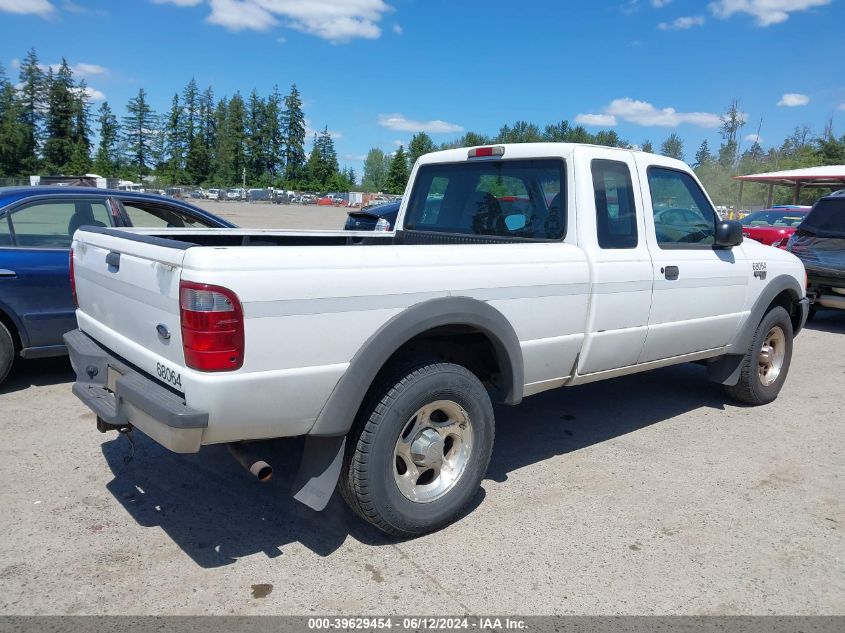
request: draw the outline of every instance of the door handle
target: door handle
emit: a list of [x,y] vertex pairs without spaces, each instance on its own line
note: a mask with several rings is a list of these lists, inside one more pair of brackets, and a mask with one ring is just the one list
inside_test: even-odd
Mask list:
[[15,271],[8,269],[0,269],[0,277],[14,277],[18,275]]
[[661,268],[661,272],[664,272],[666,280],[677,280],[679,277],[679,270],[678,266],[666,266],[665,268]]
[[106,256],[105,260],[108,266],[115,269],[119,269],[120,263],[120,252],[109,252]]

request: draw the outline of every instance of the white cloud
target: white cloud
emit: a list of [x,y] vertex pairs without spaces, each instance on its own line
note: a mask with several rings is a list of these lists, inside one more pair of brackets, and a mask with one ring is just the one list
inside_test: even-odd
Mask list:
[[798,107],[807,105],[810,101],[809,96],[798,93],[785,93],[777,104],[777,105],[783,107]]
[[658,28],[662,30],[686,30],[696,26],[703,26],[706,20],[703,16],[682,16],[669,23],[664,22],[658,23]]
[[100,75],[108,73],[108,69],[100,65],[81,62],[71,66],[71,69],[75,76],[86,77],[94,75]]
[[398,34],[402,34],[403,32],[401,25],[397,24],[393,24],[392,29],[394,33]]
[[[306,141],[313,141],[314,136],[315,134],[319,136],[323,132],[325,128],[320,129],[318,130],[311,127],[312,122],[309,118],[304,119],[305,127]],[[343,133],[339,131],[331,130],[329,128],[328,132],[330,136],[334,139],[339,139],[343,137]]]
[[603,109],[603,113],[630,123],[651,127],[676,127],[682,124],[688,124],[708,128],[716,128],[722,125],[718,114],[703,112],[679,112],[670,107],[659,109],[650,103],[632,99],[627,97],[620,99],[615,99]]
[[651,5],[655,8],[661,8],[666,6],[672,2],[672,0],[651,0]]
[[102,101],[106,100],[106,95],[101,91],[97,89],[90,86],[85,86],[85,93],[90,100],[95,102]]
[[408,119],[401,114],[392,114],[388,115],[380,114],[378,117],[378,124],[383,127],[396,131],[413,132],[424,132],[436,134],[453,133],[463,132],[464,128],[462,126],[441,120],[418,121]]
[[603,127],[611,127],[617,125],[617,120],[615,116],[610,114],[578,114],[575,118],[575,122],[581,125]]
[[762,145],[764,141],[762,137],[758,136],[755,132],[744,137],[744,141],[752,143],[756,142]]
[[832,0],[717,0],[709,4],[710,11],[718,18],[727,19],[738,13],[743,13],[753,16],[758,26],[765,27],[775,24],[784,22],[788,20],[792,12],[804,11],[811,8],[825,6],[831,4]]
[[362,162],[366,160],[367,156],[363,154],[344,154],[343,159],[349,161],[358,161]]
[[845,111],[845,103],[842,103],[836,108],[841,111]]
[[0,12],[4,12],[18,14],[32,14],[44,17],[51,15],[56,9],[49,0],[0,0]]
[[179,6],[196,6],[207,2],[211,11],[206,21],[234,31],[250,30],[265,31],[280,24],[286,27],[316,36],[334,43],[344,43],[356,38],[376,39],[382,35],[379,23],[384,15],[393,9],[383,0],[151,0],[158,4],[171,4]]

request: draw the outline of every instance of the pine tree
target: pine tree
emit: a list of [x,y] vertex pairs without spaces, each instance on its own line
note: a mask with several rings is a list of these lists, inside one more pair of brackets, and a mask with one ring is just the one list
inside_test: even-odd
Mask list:
[[108,103],[104,101],[99,107],[97,121],[99,128],[99,143],[94,164],[94,171],[100,175],[108,177],[116,175],[119,165],[119,148],[118,141],[119,131],[118,122]]
[[390,163],[390,168],[386,180],[385,186],[387,191],[393,194],[403,194],[408,180],[409,174],[407,159],[403,146],[401,144],[395,153]]
[[696,168],[710,165],[713,160],[712,154],[710,153],[708,141],[704,139],[701,144],[695,155],[695,164],[692,166]]
[[67,173],[73,149],[74,93],[74,84],[71,70],[64,58],[56,74],[50,70],[47,79],[48,89],[46,127],[46,140],[44,144],[44,156],[47,169],[55,173]]
[[227,120],[228,116],[228,98],[222,97],[216,105],[213,122],[215,143],[211,158],[211,174],[216,184],[227,186],[234,181],[234,173],[232,172],[231,145],[228,140]]
[[153,160],[153,144],[156,131],[156,117],[152,109],[147,102],[146,93],[142,87],[136,96],[130,99],[127,105],[127,114],[123,119],[122,131],[126,146],[128,164],[133,168],[134,172],[142,176],[148,174]]
[[226,135],[230,150],[231,170],[233,177],[228,184],[241,184],[244,171],[247,167],[246,144],[246,115],[245,102],[238,91],[229,102],[226,121]]
[[285,180],[290,181],[295,181],[301,176],[305,161],[305,118],[302,109],[302,103],[296,84],[292,84],[290,93],[285,97],[284,102],[285,109],[282,118],[282,124],[285,143]]
[[172,98],[171,106],[163,132],[165,145],[164,156],[168,181],[173,184],[179,184],[184,181],[183,170],[184,136],[185,132],[184,121],[184,113],[180,103],[178,92]]
[[90,120],[90,99],[86,82],[83,78],[75,89],[73,103],[73,124],[72,137],[73,147],[70,165],[71,173],[83,175],[91,171],[92,163],[91,159]]
[[216,144],[215,108],[213,91],[209,86],[198,99],[198,106],[197,125],[195,135],[187,153],[186,164],[187,178],[193,183],[207,183],[212,173],[212,157]]
[[2,66],[0,66],[0,176],[12,176],[20,173],[25,159],[29,156],[27,147],[28,133],[27,127],[22,122],[22,112],[14,86],[8,79]]
[[664,142],[661,147],[661,155],[680,160],[684,160],[683,140],[675,133],[672,133]]
[[730,104],[726,113],[720,117],[722,124],[720,130],[723,139],[723,143],[719,151],[718,160],[721,166],[727,169],[733,168],[737,161],[739,150],[738,136],[740,131],[745,124],[745,116],[739,109],[739,102],[735,100]]
[[195,80],[193,77],[183,90],[182,101],[184,109],[183,124],[184,129],[183,136],[184,143],[186,148],[190,147],[196,134],[199,116],[199,97],[198,88]]
[[427,153],[435,151],[435,146],[432,140],[428,134],[424,132],[420,132],[413,136],[409,144],[409,161],[411,165],[415,164],[419,157]]
[[654,152],[652,141],[647,139],[642,144],[642,152],[653,153],[653,150]]
[[35,173],[39,168],[40,162],[38,158],[43,137],[44,109],[46,98],[46,77],[40,65],[35,49],[31,48],[27,54],[19,69],[20,99],[20,119],[24,126],[25,142],[24,163],[20,172]]
[[247,103],[245,145],[247,168],[247,181],[251,183],[263,182],[269,185],[270,158],[269,153],[269,139],[265,137],[267,130],[267,121],[266,104],[254,88]]
[[283,105],[283,99],[278,90],[278,86],[274,86],[273,91],[266,101],[265,108],[264,127],[262,135],[266,144],[265,149],[267,156],[267,167],[273,179],[274,183],[283,176],[285,160],[284,153],[284,131],[282,127]]

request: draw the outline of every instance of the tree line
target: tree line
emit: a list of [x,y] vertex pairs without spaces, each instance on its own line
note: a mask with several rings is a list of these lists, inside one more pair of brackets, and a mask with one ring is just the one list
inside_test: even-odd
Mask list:
[[[716,203],[729,206],[737,202],[739,184],[732,176],[834,164],[845,164],[845,135],[837,137],[834,131],[832,120],[828,120],[822,132],[817,134],[807,125],[796,127],[791,135],[778,144],[764,150],[760,141],[761,120],[753,141],[743,150],[743,132],[747,126],[747,120],[737,100],[733,100],[720,117],[721,144],[713,151],[706,139],[702,141],[694,155],[691,165]],[[437,150],[501,143],[555,142],[587,143],[612,147],[637,148],[647,152],[655,152],[654,143],[648,139],[636,146],[621,138],[614,130],[601,130],[593,134],[582,126],[563,121],[543,127],[524,121],[502,126],[496,136],[469,132],[457,139],[438,145],[424,132],[413,135],[406,153],[403,147],[391,156],[376,148],[370,149],[364,164],[363,185],[366,190],[402,194],[410,168],[420,155]],[[686,161],[684,141],[673,131],[660,145],[656,153]],[[767,202],[768,190],[767,185],[745,183],[742,202],[761,206]],[[793,192],[783,188],[776,188],[773,203],[793,202]],[[820,191],[805,189],[800,195],[799,202],[809,204],[819,197]]]
[[[301,97],[295,83],[284,97],[277,87],[264,98],[254,89],[246,99],[239,92],[216,99],[211,86],[201,90],[194,79],[172,97],[170,108],[164,113],[155,112],[143,87],[129,101],[120,117],[105,100],[92,116],[90,95],[84,79],[77,81],[65,59],[57,68],[43,66],[32,48],[20,65],[17,86],[0,65],[0,177],[27,176],[33,174],[78,175],[93,172],[106,177],[120,177],[132,180],[152,175],[163,185],[190,184],[228,186],[242,184],[318,190],[349,190],[357,180],[353,169],[341,170],[328,126],[311,140],[311,153],[306,153],[306,126]],[[97,128],[97,147],[92,144],[94,124]]]

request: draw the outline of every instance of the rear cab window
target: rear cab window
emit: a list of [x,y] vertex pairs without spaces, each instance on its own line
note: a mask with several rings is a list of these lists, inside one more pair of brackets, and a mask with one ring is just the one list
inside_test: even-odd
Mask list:
[[564,163],[561,159],[533,159],[529,160],[498,160],[424,165],[419,168],[405,215],[404,230],[502,238],[509,240],[560,240],[565,236],[566,228],[565,218]]

